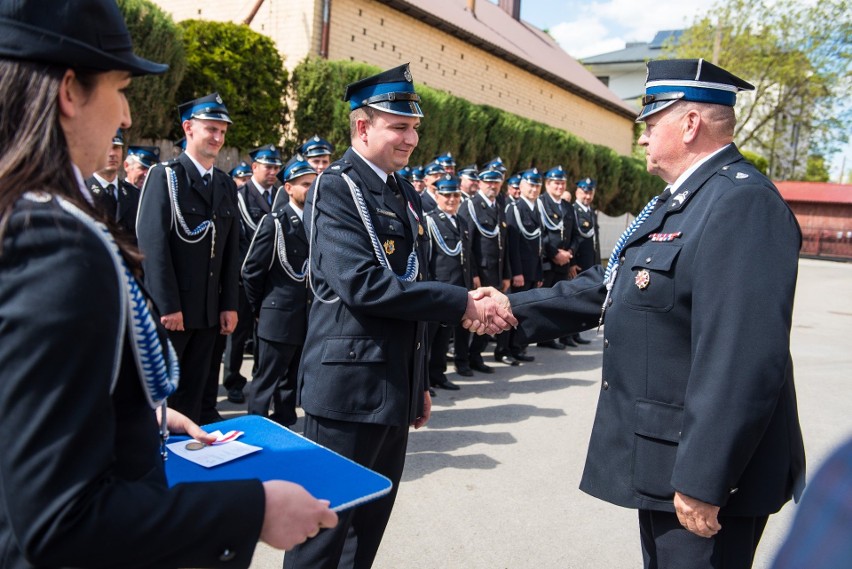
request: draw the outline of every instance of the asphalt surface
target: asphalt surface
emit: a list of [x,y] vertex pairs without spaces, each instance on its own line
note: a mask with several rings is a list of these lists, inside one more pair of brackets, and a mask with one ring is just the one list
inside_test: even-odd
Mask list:
[[[497,373],[464,379],[453,373],[447,376],[463,388],[456,392],[439,390],[429,425],[411,434],[405,471],[396,504],[374,568],[440,567],[452,569],[533,569],[638,568],[642,566],[636,512],[601,502],[577,490],[599,390],[602,337],[586,332],[591,345],[559,351],[531,346],[529,352],[537,360],[514,368],[491,362]],[[852,433],[852,349],[852,264],[802,259],[793,322],[792,340],[801,424],[804,432],[810,477],[829,452]],[[796,507],[789,503],[780,513],[771,517],[757,554],[755,568],[768,568],[787,531]],[[252,569],[281,568],[282,553],[260,544],[255,553]],[[220,408],[225,416],[242,413],[245,407],[223,401]]]

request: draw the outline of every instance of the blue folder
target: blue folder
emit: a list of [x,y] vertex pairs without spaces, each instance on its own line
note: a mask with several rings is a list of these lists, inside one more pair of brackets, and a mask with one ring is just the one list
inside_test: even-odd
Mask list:
[[[170,452],[165,465],[169,486],[187,482],[219,481],[240,479],[283,480],[301,485],[316,498],[329,500],[331,509],[341,511],[386,495],[393,485],[389,479],[301,436],[264,417],[253,415],[245,415],[203,427],[209,432],[218,429],[224,433],[233,430],[243,431],[244,435],[237,439],[247,444],[259,446],[262,450],[212,468],[205,468]],[[184,435],[174,435],[169,438],[169,443],[190,439]]]

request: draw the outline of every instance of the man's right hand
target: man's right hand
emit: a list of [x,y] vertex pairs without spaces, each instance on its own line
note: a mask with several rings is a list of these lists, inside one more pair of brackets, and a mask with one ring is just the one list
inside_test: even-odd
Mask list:
[[173,313],[161,316],[161,323],[167,330],[174,331],[184,331],[184,324],[182,311]]
[[263,482],[265,494],[265,511],[260,540],[275,548],[287,550],[317,535],[321,529],[336,527],[338,519],[336,513],[329,509],[329,502],[315,498],[299,485],[279,480]]

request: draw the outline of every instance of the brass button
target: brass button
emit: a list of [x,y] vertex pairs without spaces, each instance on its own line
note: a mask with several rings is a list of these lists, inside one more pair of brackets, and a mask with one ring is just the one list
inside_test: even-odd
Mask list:
[[602,380],[602,389],[604,390],[608,390],[609,386],[608,382],[606,380]]

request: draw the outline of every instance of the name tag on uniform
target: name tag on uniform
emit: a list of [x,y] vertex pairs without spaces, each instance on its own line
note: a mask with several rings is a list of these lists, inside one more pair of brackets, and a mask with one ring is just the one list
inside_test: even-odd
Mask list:
[[384,210],[380,208],[377,208],[376,211],[378,214],[396,219],[399,217],[393,212],[388,210]]

